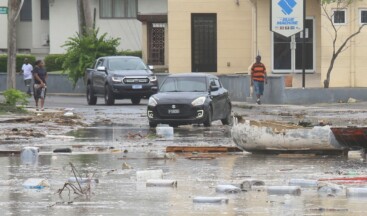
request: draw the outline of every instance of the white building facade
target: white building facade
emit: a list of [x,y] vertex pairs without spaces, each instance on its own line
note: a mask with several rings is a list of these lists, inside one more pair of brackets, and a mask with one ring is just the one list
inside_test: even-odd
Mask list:
[[[77,0],[25,0],[18,19],[17,30],[17,48],[19,53],[29,53],[37,55],[58,54],[64,53],[65,49],[62,46],[68,38],[76,35],[79,30],[77,4]],[[117,50],[143,50],[141,45],[142,25],[136,18],[138,13],[138,0],[91,0],[91,8],[96,28],[99,28],[100,34],[107,33],[109,37],[120,38],[120,45]],[[6,53],[7,49],[7,15],[0,13],[0,53]],[[7,7],[8,1],[6,0],[0,0],[0,7]]]

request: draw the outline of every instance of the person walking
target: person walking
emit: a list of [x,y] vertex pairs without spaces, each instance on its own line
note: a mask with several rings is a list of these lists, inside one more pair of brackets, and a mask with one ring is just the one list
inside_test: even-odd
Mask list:
[[34,97],[36,105],[36,109],[38,112],[39,99],[40,101],[40,107],[41,111],[44,111],[44,105],[46,94],[46,88],[47,90],[46,82],[47,76],[48,78],[47,72],[44,66],[44,62],[42,60],[38,60],[35,62],[35,66],[32,72],[34,80],[33,90],[34,92]]
[[24,82],[24,83],[27,88],[27,94],[30,95],[31,95],[31,90],[32,74],[33,66],[30,64],[29,63],[28,58],[25,58],[24,60],[24,64],[23,64],[21,69],[23,74]]
[[253,86],[257,98],[256,102],[259,106],[261,104],[261,100],[260,99],[263,94],[264,88],[264,83],[267,84],[267,76],[265,64],[261,63],[261,56],[259,55],[257,56],[256,57],[256,62],[252,65],[251,70],[251,86]]

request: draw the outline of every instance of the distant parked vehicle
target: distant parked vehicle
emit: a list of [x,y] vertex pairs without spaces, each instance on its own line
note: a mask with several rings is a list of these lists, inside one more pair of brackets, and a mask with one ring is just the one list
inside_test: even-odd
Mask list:
[[106,105],[112,105],[115,103],[115,99],[131,99],[133,104],[139,104],[142,98],[147,98],[158,92],[158,83],[157,78],[146,64],[138,57],[124,56],[110,56],[106,57],[102,57],[96,60],[95,64],[93,69],[87,69],[86,73],[87,75],[87,91],[86,93],[88,105],[95,105],[97,102],[97,97],[103,97]]
[[212,125],[212,121],[221,120],[223,124],[231,124],[231,111],[232,105],[227,91],[222,85],[217,77],[213,75],[201,73],[191,73],[189,74],[182,74],[170,75],[165,79],[160,87],[159,93],[151,96],[148,103],[147,112],[150,127],[155,127],[159,124],[168,124],[174,127],[187,124],[203,124],[208,127]]

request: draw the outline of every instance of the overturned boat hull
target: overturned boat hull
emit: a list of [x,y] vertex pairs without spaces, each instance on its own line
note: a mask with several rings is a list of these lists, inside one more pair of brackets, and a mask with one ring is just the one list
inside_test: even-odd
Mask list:
[[335,137],[339,143],[343,146],[347,148],[356,149],[367,149],[367,127],[332,127],[331,129]]
[[241,123],[237,123],[233,126],[231,131],[234,142],[242,149],[249,152],[270,153],[309,153],[313,152],[326,153],[338,153],[336,154],[344,153],[349,149],[339,144],[331,130],[330,126],[317,126],[308,128],[276,122],[266,121],[251,121],[247,120]]

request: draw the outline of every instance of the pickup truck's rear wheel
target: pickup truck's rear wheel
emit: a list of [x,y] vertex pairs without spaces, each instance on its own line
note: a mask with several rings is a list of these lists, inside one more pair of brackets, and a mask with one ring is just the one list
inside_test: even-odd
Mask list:
[[115,101],[115,99],[112,92],[111,88],[107,85],[105,85],[105,104],[108,105],[114,105]]
[[93,89],[90,83],[87,86],[87,90],[86,94],[87,100],[88,105],[96,105],[97,101],[97,97],[95,96],[94,95]]
[[135,97],[136,98],[131,98],[131,100],[132,104],[136,105],[140,104],[141,98]]

